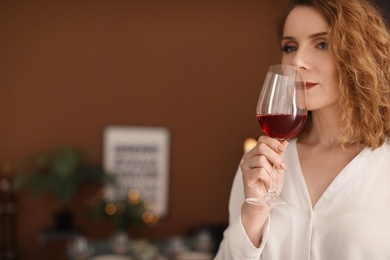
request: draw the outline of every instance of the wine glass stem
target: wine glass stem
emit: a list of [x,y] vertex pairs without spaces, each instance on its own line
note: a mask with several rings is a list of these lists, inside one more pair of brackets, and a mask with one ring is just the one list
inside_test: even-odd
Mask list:
[[269,194],[274,193],[275,193],[276,176],[276,168],[274,164],[273,165],[271,173],[271,181],[268,192]]

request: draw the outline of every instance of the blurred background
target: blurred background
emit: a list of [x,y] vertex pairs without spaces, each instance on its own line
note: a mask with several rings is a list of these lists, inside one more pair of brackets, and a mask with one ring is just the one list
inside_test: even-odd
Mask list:
[[[2,177],[11,182],[24,172],[19,172],[18,163],[29,156],[50,150],[61,145],[96,151],[96,155],[90,164],[101,166],[103,158],[103,131],[108,126],[129,126],[166,127],[170,132],[168,214],[153,225],[133,225],[125,230],[132,239],[164,240],[176,237],[185,237],[201,226],[220,233],[228,222],[228,202],[231,184],[243,152],[243,144],[247,137],[257,138],[260,133],[255,117],[254,108],[267,67],[280,61],[280,52],[276,34],[277,24],[284,8],[284,0],[274,1],[244,0],[206,1],[164,1],[151,0],[147,1],[0,1],[0,161],[2,165]],[[22,189],[12,196],[13,207],[5,224],[6,213],[2,212],[1,248],[11,247],[17,257],[3,255],[3,259],[67,259],[62,256],[49,257],[45,250],[52,237],[44,233],[56,226],[53,217],[61,207],[55,197],[48,192],[35,197],[29,189]],[[108,220],[91,220],[86,213],[89,199],[102,186],[95,183],[87,184],[76,190],[67,205],[73,217],[73,228],[78,230],[90,241],[107,239],[113,232],[113,224]],[[2,201],[10,200],[8,195]]]
[[[12,166],[12,178],[24,173],[18,171],[17,164],[28,156],[51,150],[61,145],[97,151],[93,163],[101,166],[103,157],[103,132],[108,125],[166,127],[170,132],[169,177],[169,213],[152,227],[134,226],[127,231],[132,238],[163,239],[185,235],[200,226],[223,227],[228,223],[228,201],[232,181],[243,152],[243,144],[246,138],[261,134],[255,118],[254,108],[267,67],[280,61],[280,54],[276,31],[284,1],[213,1],[149,1],[32,1],[0,1],[0,130],[0,162]],[[55,226],[53,217],[60,207],[54,196],[45,193],[35,197],[27,187],[16,194],[15,234],[18,259],[42,259],[42,244],[39,239],[44,231]],[[96,191],[97,185],[83,185],[70,200],[69,207],[73,215],[73,226],[78,229],[90,240],[107,238],[112,232],[112,223],[102,221],[91,221],[85,213],[86,199]]]

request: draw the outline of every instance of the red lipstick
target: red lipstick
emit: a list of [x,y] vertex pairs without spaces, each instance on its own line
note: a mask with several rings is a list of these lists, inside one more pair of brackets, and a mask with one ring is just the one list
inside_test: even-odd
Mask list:
[[316,86],[317,85],[319,84],[317,83],[309,82],[305,82],[305,85],[306,89],[310,89]]

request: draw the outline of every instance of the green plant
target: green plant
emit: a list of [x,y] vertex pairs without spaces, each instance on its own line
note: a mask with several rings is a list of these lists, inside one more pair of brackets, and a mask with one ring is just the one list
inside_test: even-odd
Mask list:
[[56,197],[61,206],[66,205],[80,186],[86,183],[93,182],[100,184],[108,183],[114,181],[101,167],[88,162],[88,160],[93,154],[90,152],[86,152],[79,149],[67,147],[62,147],[51,151],[31,156],[22,161],[18,168],[21,173],[15,179],[13,183],[13,190],[18,191],[27,186],[29,187],[32,193],[36,195],[47,192],[53,193]]

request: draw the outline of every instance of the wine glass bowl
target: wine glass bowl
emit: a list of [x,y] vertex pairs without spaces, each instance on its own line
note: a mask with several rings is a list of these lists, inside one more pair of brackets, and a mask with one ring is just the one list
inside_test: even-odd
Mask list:
[[[302,73],[299,68],[294,66],[278,64],[270,67],[267,73],[257,104],[256,115],[259,125],[265,134],[280,141],[287,140],[295,135],[301,130],[305,123],[307,115],[306,96],[306,90]],[[264,205],[264,202],[273,207],[293,207],[293,205],[282,200],[275,192],[275,180],[276,170],[274,164],[271,175],[271,183],[267,194],[261,198],[247,198],[246,201],[251,204]]]

